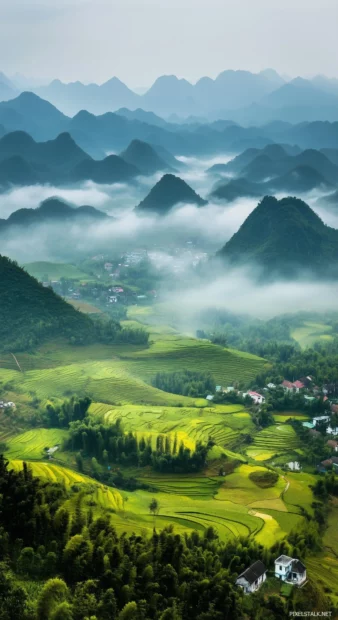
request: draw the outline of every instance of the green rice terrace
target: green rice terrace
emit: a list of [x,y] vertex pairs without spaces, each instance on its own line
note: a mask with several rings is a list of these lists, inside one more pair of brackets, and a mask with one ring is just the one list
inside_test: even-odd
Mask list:
[[[204,531],[210,526],[214,527],[223,541],[242,535],[252,537],[267,547],[284,538],[294,527],[303,522],[303,511],[312,512],[313,497],[311,487],[316,478],[310,473],[285,473],[281,466],[301,453],[302,447],[288,419],[299,414],[278,412],[274,424],[258,432],[249,412],[241,405],[215,405],[205,400],[163,392],[150,384],[156,372],[174,372],[183,369],[211,373],[218,384],[229,385],[236,381],[251,381],[267,363],[264,359],[181,335],[171,327],[147,325],[151,344],[147,347],[129,345],[72,347],[62,341],[45,344],[34,353],[2,354],[0,361],[0,378],[3,396],[16,403],[16,410],[9,412],[0,411],[0,443],[13,468],[19,470],[26,461],[37,476],[52,481],[59,481],[69,490],[70,496],[65,505],[70,512],[74,512],[79,495],[83,508],[97,515],[108,514],[119,532],[151,533],[154,527],[164,527],[173,523],[176,532]],[[89,396],[92,402],[87,413],[91,420],[109,425],[121,420],[123,431],[134,433],[138,441],[145,438],[154,449],[158,435],[166,436],[171,443],[175,440],[194,451],[198,442],[212,442],[207,457],[207,466],[202,472],[185,474],[160,473],[149,467],[117,467],[124,475],[136,479],[140,488],[132,491],[107,486],[93,478],[89,462],[84,463],[84,473],[80,473],[75,454],[65,443],[69,437],[69,430],[33,427],[31,422],[37,407],[44,407],[48,400],[57,403],[72,395]],[[323,581],[338,573],[338,560],[328,543],[323,565],[314,558],[309,568],[317,576],[324,566]],[[150,514],[149,506],[153,496],[158,500],[159,510],[157,515]],[[337,537],[337,525],[331,522],[332,536]],[[46,451],[51,448],[57,448],[50,456]]]

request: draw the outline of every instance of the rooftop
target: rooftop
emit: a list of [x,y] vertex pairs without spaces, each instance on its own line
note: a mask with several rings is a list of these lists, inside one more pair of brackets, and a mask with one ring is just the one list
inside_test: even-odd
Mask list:
[[247,580],[249,584],[252,584],[260,577],[266,572],[266,568],[264,564],[259,560],[254,563],[241,574],[239,575],[238,579],[243,578]]
[[275,560],[275,564],[287,565],[293,561],[293,558],[290,557],[285,555],[281,555]]

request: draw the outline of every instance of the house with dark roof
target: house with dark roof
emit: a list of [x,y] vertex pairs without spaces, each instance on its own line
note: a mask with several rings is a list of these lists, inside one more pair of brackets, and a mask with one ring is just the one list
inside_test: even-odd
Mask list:
[[266,574],[267,570],[262,562],[258,560],[249,567],[241,574],[238,577],[235,584],[242,588],[245,594],[250,594],[255,592],[259,589],[266,579]]
[[275,577],[284,581],[291,584],[299,586],[304,584],[306,580],[306,568],[302,562],[298,559],[293,558],[285,555],[280,555],[275,561]]

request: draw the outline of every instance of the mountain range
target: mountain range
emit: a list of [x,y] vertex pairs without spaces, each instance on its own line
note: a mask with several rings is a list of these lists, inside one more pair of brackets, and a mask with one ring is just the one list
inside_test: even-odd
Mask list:
[[[295,154],[289,155],[286,149],[279,145],[267,145],[264,149],[248,149],[232,160],[227,164],[218,164],[209,169],[208,173],[221,179],[214,188],[211,194],[216,199],[229,201],[243,196],[256,197],[275,192],[300,193],[310,191],[316,188],[329,189],[338,186],[338,167],[324,152],[312,149],[301,151],[294,149]],[[327,154],[334,158],[335,151],[327,151]],[[234,177],[229,182],[229,177]]]
[[315,149],[338,150],[338,122],[304,122],[295,125],[278,121],[271,122],[261,126],[243,127],[231,121],[219,121],[208,123],[191,122],[183,124],[166,123],[164,120],[161,127],[155,118],[154,124],[140,120],[132,114],[128,117],[122,114],[108,113],[98,116],[82,110],[73,118],[66,116],[51,104],[32,93],[22,93],[13,100],[0,104],[0,137],[4,133],[20,130],[30,134],[36,141],[47,141],[55,138],[61,133],[69,133],[78,145],[92,157],[103,160],[107,153],[118,153],[125,150],[133,140],[141,140],[156,148],[164,149],[173,155],[196,156],[206,156],[221,153],[238,153],[250,148],[261,149],[270,144],[296,145],[301,149]]
[[266,196],[244,222],[240,228],[219,252],[217,256],[227,263],[234,265],[259,266],[265,275],[273,276],[278,274],[291,279],[297,278],[301,274],[306,276],[309,271],[328,276],[338,276],[338,230],[326,226],[307,204],[299,199],[290,197],[279,200],[270,196]]
[[[91,180],[97,183],[111,183],[130,181],[142,173],[140,169],[116,155],[110,155],[101,160],[95,160],[91,157],[77,145],[69,133],[62,133],[56,139],[45,142],[36,142],[28,133],[21,131],[17,131],[5,135],[0,141],[0,186],[5,189],[11,185],[33,185],[37,183],[66,184],[87,180]],[[154,150],[154,158],[158,157]]]
[[248,71],[225,70],[214,79],[203,77],[194,84],[173,75],[160,76],[143,95],[137,94],[115,77],[101,85],[93,84],[85,85],[80,82],[65,84],[55,79],[50,85],[38,88],[35,92],[55,105],[65,113],[72,116],[83,109],[99,114],[124,108],[135,109],[139,108],[163,117],[168,117],[174,114],[185,117],[194,116],[205,116],[209,118],[230,118],[239,122],[259,122],[261,118],[278,118],[295,122],[318,119],[337,120],[338,91],[336,81],[321,76],[308,80],[299,77],[287,82],[276,71],[269,69],[256,74]]
[[[78,81],[66,84],[57,79],[44,86],[31,85],[31,90],[44,99],[52,103],[68,116],[73,116],[84,109],[97,115],[113,111],[118,111],[127,117],[133,111],[142,110],[133,118],[154,125],[162,126],[161,122],[151,117],[151,113],[176,121],[180,118],[206,119],[210,121],[216,119],[230,119],[241,124],[261,124],[277,119],[294,123],[318,120],[337,120],[338,80],[319,75],[311,79],[298,78],[292,79],[284,78],[271,68],[257,73],[240,70],[236,71],[230,70],[223,71],[214,79],[204,76],[194,84],[184,79],[171,75],[160,76],[148,90],[142,94],[136,93],[115,76],[102,84],[84,84]],[[0,100],[5,101],[14,97],[20,93],[20,85],[27,85],[27,81],[10,80],[0,73]]]

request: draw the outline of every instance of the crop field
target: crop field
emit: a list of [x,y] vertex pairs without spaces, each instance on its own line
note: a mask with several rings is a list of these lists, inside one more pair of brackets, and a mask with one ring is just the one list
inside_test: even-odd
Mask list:
[[257,461],[266,461],[283,452],[289,452],[298,449],[300,446],[299,440],[295,432],[291,426],[283,424],[284,425],[279,425],[271,426],[261,431],[255,435],[254,441],[246,451],[247,455]]
[[259,471],[263,472],[267,470],[264,467],[254,466],[244,464],[237,468],[235,472],[225,477],[223,485],[218,495],[218,499],[223,499],[248,506],[256,503],[259,508],[262,504],[260,502],[267,500],[271,501],[280,498],[286,484],[285,480],[280,476],[275,486],[266,488],[262,488],[258,486],[250,479],[249,474]]
[[93,361],[66,365],[55,368],[48,368],[28,371],[24,373],[10,371],[0,371],[0,381],[4,372],[11,377],[7,379],[12,381],[17,391],[34,394],[41,399],[46,399],[54,396],[61,398],[74,394],[85,394],[94,399],[113,404],[134,403],[141,403],[158,405],[171,404],[176,405],[181,403],[193,404],[192,400],[184,397],[165,393],[147,384],[140,379],[131,375],[122,368],[118,360],[113,359],[105,361]]
[[210,437],[216,444],[230,449],[235,446],[241,432],[248,432],[253,430],[253,425],[250,415],[239,405],[220,406],[199,408],[175,407],[165,407],[127,406],[110,408],[99,403],[93,403],[89,410],[89,414],[103,416],[105,422],[115,422],[118,418],[122,420],[124,430],[137,432],[140,437],[152,436],[154,441],[157,434],[169,434],[172,442],[176,433],[178,441],[182,440],[187,447],[194,449],[197,441],[207,442]]
[[[52,482],[58,482],[65,485],[66,489],[70,489],[74,485],[78,485],[85,490],[88,498],[88,502],[92,500],[96,502],[98,507],[105,509],[117,511],[122,509],[123,504],[123,500],[119,491],[110,487],[109,488],[86,476],[61,466],[49,463],[39,462],[29,462],[28,464],[34,475],[42,479]],[[16,471],[20,471],[23,466],[23,460],[10,460],[10,467]],[[70,504],[73,503],[69,499]]]
[[19,459],[37,460],[42,459],[44,455],[44,449],[53,447],[57,445],[61,445],[64,440],[67,436],[69,432],[59,429],[51,429],[37,428],[12,437],[7,443],[6,457],[10,459]]
[[291,333],[292,338],[294,338],[299,344],[303,348],[312,346],[316,341],[329,341],[333,339],[332,330],[332,326],[322,323],[313,322],[309,321],[305,321],[303,325],[294,329]]
[[283,499],[290,512],[297,512],[302,508],[306,509],[311,515],[312,511],[311,505],[313,501],[313,495],[310,486],[314,484],[316,480],[315,476],[304,472],[298,473],[291,472],[287,474],[287,479],[289,483],[288,488],[284,494]]
[[254,378],[264,366],[264,360],[253,355],[229,349],[225,349],[207,341],[184,337],[174,334],[162,334],[155,339],[155,334],[151,332],[151,344],[148,348],[124,355],[123,360],[127,369],[150,382],[157,372],[173,372],[185,369],[201,372],[210,372],[219,385],[231,385],[237,380],[248,381]]
[[302,413],[296,412],[278,412],[280,413],[273,414],[274,419],[276,423],[284,423],[288,421],[290,419],[296,419],[300,421],[304,421],[309,420],[309,416],[306,415]]

